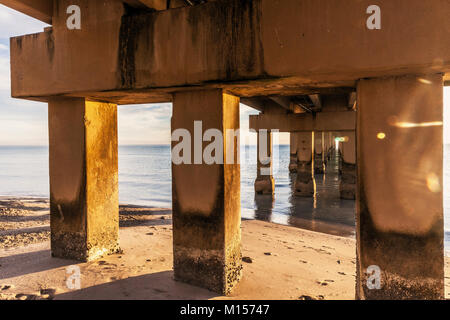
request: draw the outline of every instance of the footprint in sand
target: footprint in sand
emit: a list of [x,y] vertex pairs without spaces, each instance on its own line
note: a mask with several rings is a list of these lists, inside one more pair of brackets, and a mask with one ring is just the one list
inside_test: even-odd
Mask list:
[[13,285],[0,285],[0,291],[5,291],[11,289],[15,288],[14,287]]
[[15,299],[20,300],[37,300],[38,298],[38,296],[33,294],[26,294],[20,293],[15,296]]
[[329,284],[334,282],[334,280],[325,280],[323,281],[316,281],[316,283],[321,285],[322,286],[328,286]]
[[50,288],[40,289],[40,298],[44,300],[53,300],[56,294],[56,289]]
[[320,295],[315,298],[310,296],[304,295],[303,295],[299,297],[299,300],[309,301],[314,300],[324,300],[324,296],[322,295]]

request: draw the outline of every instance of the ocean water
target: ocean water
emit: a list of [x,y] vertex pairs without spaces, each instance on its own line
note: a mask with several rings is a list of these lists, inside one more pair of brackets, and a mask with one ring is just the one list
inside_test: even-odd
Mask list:
[[[241,211],[243,218],[256,219],[295,226],[311,230],[345,236],[355,236],[355,202],[339,199],[339,178],[337,172],[337,159],[332,159],[329,164],[326,175],[317,175],[315,182],[318,195],[314,198],[300,198],[291,196],[296,176],[288,172],[289,158],[289,146],[281,145],[279,149],[279,166],[274,170],[275,188],[275,197],[267,196],[255,196],[253,186],[256,175],[256,146],[246,146],[241,148]],[[170,146],[119,146],[119,199],[121,204],[129,204],[171,208],[171,169]],[[0,147],[0,195],[13,196],[49,197],[48,164],[48,147]],[[444,162],[444,205],[445,211],[446,249],[450,251],[450,166]],[[450,158],[450,145],[445,145],[445,160]]]

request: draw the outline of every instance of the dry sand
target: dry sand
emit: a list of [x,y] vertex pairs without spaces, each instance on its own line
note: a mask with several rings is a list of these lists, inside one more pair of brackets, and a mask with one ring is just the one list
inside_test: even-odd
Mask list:
[[[200,288],[173,281],[171,211],[167,209],[158,209],[129,206],[121,206],[120,227],[120,242],[123,254],[109,256],[94,262],[84,263],[52,258],[50,253],[48,203],[46,199],[22,199],[0,198],[0,299],[279,299],[353,299],[355,295],[355,243],[353,239],[312,232],[296,228],[252,220],[242,221],[242,240],[244,263],[243,278],[231,297],[224,297]],[[66,268],[72,265],[80,266],[81,273],[81,290],[69,290],[66,285]],[[446,297],[450,298],[448,289],[450,282],[446,277]],[[450,265],[447,257],[446,268]]]

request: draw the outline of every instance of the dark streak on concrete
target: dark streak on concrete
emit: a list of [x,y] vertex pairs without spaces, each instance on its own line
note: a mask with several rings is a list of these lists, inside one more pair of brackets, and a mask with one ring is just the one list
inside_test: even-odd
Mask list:
[[[57,202],[51,191],[50,198],[50,214],[51,236],[51,244],[52,256],[62,258],[84,261],[88,259],[87,237],[86,226],[87,221],[86,194],[86,165],[83,161],[82,178],[76,199],[70,202]],[[83,158],[84,160],[86,155],[84,150]]]
[[[154,16],[150,13],[149,15],[150,10],[135,9],[124,4],[125,8],[125,13],[122,18],[119,36],[119,57],[120,81],[122,88],[127,88],[131,89],[135,86],[136,80],[136,64],[135,60],[138,47],[140,42],[144,41],[147,47],[153,55],[152,48],[154,47],[148,43],[149,39],[152,39]],[[142,35],[148,35],[143,40]],[[148,30],[145,33],[144,30]]]
[[[392,300],[415,299],[444,299],[444,247],[443,220],[437,221],[428,234],[422,236],[411,234],[402,234],[390,232],[383,232],[377,229],[372,220],[370,210],[367,206],[364,188],[360,182],[360,198],[357,219],[358,240],[357,251],[358,268],[357,275],[357,289],[356,294],[358,299],[385,299]],[[382,274],[381,280],[382,284],[381,289],[377,290],[367,288],[367,276],[364,271],[371,265],[376,265],[380,267]]]
[[54,62],[53,61],[55,50],[55,44],[53,32],[51,29],[50,31],[46,32],[45,31],[46,40],[46,44],[48,52],[48,57],[49,55],[50,62]]
[[[241,79],[244,74],[252,73],[260,75],[264,65],[263,58],[260,21],[261,11],[261,2],[249,0],[232,0],[226,1],[213,2],[197,8],[190,8],[187,20],[192,28],[192,43],[201,45],[200,41],[204,41],[218,44],[218,51],[221,55],[221,68],[218,68],[217,78],[226,81],[230,81]],[[206,29],[210,32],[206,35],[207,39],[202,39],[197,35]],[[211,57],[211,59],[217,59],[217,57]]]
[[[221,294],[229,294],[233,286],[240,278],[242,269],[240,247],[235,249],[227,257],[225,238],[225,223],[224,216],[225,206],[224,196],[223,167],[221,167],[220,181],[218,182],[220,186],[214,207],[209,216],[195,212],[182,212],[178,201],[174,179],[172,180],[173,200],[173,232],[174,254],[174,274],[175,280],[185,282],[194,285],[200,286]],[[201,250],[202,254],[198,258],[195,254],[195,250]],[[196,258],[192,258],[192,253]]]

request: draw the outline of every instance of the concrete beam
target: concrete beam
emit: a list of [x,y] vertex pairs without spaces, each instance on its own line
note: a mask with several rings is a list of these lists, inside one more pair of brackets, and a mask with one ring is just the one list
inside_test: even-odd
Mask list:
[[251,115],[249,120],[251,129],[257,130],[261,129],[278,130],[281,132],[297,132],[326,131],[352,131],[356,130],[356,112],[350,111],[345,111],[343,112],[320,112],[314,115],[305,113],[303,114],[271,114]]
[[[124,17],[120,9],[112,10],[116,5],[112,0],[107,6],[108,16],[96,8],[105,9],[101,0],[79,0],[92,14],[84,20],[82,30],[70,31],[65,27],[66,14],[62,7],[56,14],[53,37],[42,35],[13,38],[11,42],[12,84],[12,96],[24,98],[39,98],[63,94],[103,97],[107,101],[145,102],[170,97],[170,93],[194,86],[206,88],[216,85],[236,95],[247,96],[278,94],[307,88],[320,88],[342,86],[354,86],[357,79],[406,74],[421,74],[429,72],[450,73],[450,42],[442,39],[450,39],[450,3],[445,0],[426,2],[419,0],[381,0],[377,3],[382,9],[382,30],[368,30],[366,26],[368,2],[356,0],[343,1],[337,0],[287,0],[219,1],[177,9]],[[316,19],[324,12],[333,12],[322,19]],[[75,68],[68,69],[67,60]],[[102,59],[98,59],[97,52],[102,52]],[[35,56],[43,57],[36,61]]]
[[357,99],[356,92],[352,92],[348,94],[348,109],[357,111],[356,110],[357,106]]
[[285,96],[273,96],[269,98],[284,108],[289,111],[293,113],[304,113],[305,111],[299,104],[295,103],[291,97]]
[[309,95],[309,97],[311,100],[314,106],[314,109],[318,110],[322,109],[322,104],[320,95],[316,94],[312,95]]
[[4,5],[15,10],[37,19],[48,24],[52,24],[53,8],[53,0],[0,0],[0,4]]
[[157,11],[166,10],[167,8],[167,0],[124,0],[123,2],[134,8],[148,8],[153,9]]
[[285,114],[289,111],[288,110],[271,98],[262,96],[264,97],[242,98],[241,101],[242,103],[264,113],[271,114]]
[[185,0],[125,0],[124,2],[133,7],[138,8],[148,8],[157,11],[167,10],[167,9],[183,7],[189,5]]

